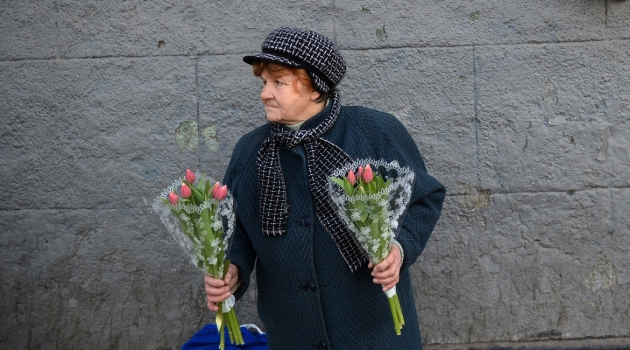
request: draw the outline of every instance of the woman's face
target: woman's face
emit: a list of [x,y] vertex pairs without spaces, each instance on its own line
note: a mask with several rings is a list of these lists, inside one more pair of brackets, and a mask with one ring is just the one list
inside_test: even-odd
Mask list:
[[[302,122],[312,117],[323,109],[323,103],[316,103],[315,101],[319,96],[318,92],[312,91],[291,73],[274,78],[264,70],[260,77],[263,84],[263,87],[260,95],[266,112],[267,121],[290,125]],[[293,84],[297,83],[297,91]]]

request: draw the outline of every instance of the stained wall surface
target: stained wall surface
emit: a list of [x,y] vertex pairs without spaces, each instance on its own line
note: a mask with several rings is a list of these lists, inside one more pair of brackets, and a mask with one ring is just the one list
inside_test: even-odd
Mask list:
[[[184,1],[4,0],[0,5],[0,194],[0,349],[176,349],[213,317],[205,308],[201,274],[184,257],[151,208],[152,199],[187,167],[221,178],[238,137],[265,121],[258,95],[260,84],[240,57],[258,50],[267,33],[282,25],[312,29],[331,37],[346,58],[349,72],[340,87],[343,104],[368,106],[391,113],[402,121],[417,142],[431,173],[449,188],[443,214],[423,255],[412,268],[417,308],[425,345],[534,341],[538,340],[630,337],[630,93],[630,1],[606,0],[389,0],[323,0],[291,1],[189,0]],[[236,308],[242,323],[258,323],[255,284]]]

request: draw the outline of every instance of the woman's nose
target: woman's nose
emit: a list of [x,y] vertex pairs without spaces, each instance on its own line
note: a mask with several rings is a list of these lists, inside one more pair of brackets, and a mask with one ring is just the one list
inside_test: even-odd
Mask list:
[[260,96],[262,100],[265,100],[273,98],[273,95],[268,85],[264,85],[261,91]]

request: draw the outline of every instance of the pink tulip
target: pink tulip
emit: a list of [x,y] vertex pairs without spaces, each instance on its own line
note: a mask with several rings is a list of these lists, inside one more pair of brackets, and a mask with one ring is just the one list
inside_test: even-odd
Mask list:
[[195,181],[196,177],[194,173],[189,169],[186,170],[185,179],[187,182],[192,184]]
[[351,185],[354,186],[356,183],[356,177],[354,171],[350,170],[348,173],[347,178]]
[[215,198],[219,201],[223,200],[227,195],[228,189],[227,190],[227,185],[222,185],[224,186],[220,187],[216,194]]
[[219,182],[217,182],[212,186],[211,191],[211,196],[214,198],[216,198],[217,191],[219,190],[220,186],[221,186]]
[[363,170],[364,170],[363,166],[359,166],[357,174],[357,176],[360,180],[362,178]]
[[188,198],[192,195],[192,191],[189,186],[183,183],[180,190],[182,198]]
[[366,166],[362,175],[363,175],[362,177],[364,182],[369,183],[373,181],[373,172],[369,164]]
[[168,198],[169,202],[173,205],[176,205],[178,203],[179,197],[174,192],[170,192],[168,196]]

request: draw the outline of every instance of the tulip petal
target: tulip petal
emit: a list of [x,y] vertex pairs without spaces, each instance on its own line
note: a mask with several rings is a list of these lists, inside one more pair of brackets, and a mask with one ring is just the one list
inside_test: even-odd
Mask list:
[[187,182],[192,184],[195,180],[196,179],[196,175],[189,169],[186,170],[185,179]]
[[227,185],[223,185],[223,186],[218,189],[220,190],[218,190],[215,198],[219,201],[223,200],[227,195],[228,190],[227,189]]
[[220,184],[221,183],[217,182],[213,185],[212,190],[212,194],[211,194],[213,198],[216,198],[217,193],[220,188]]
[[180,190],[182,198],[188,198],[192,195],[192,191],[189,186],[184,183],[182,183],[181,190]]
[[363,172],[363,181],[367,183],[369,183],[373,181],[373,172],[369,164],[367,164]]
[[347,178],[351,185],[354,186],[356,183],[356,177],[354,171],[350,170],[348,173]]
[[171,204],[172,205],[176,205],[178,203],[179,197],[174,192],[170,192],[168,196],[168,199]]

